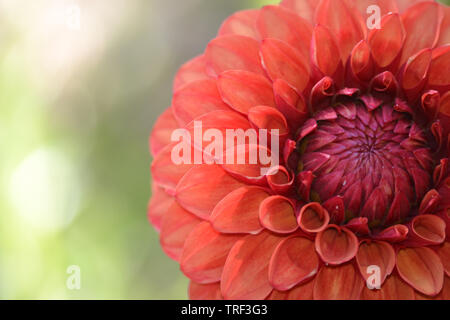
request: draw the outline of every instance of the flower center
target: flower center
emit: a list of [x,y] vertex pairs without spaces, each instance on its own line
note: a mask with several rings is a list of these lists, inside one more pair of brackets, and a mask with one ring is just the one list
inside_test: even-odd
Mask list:
[[314,175],[311,191],[311,200],[323,202],[337,196],[342,197],[345,205],[345,220],[355,217],[367,217],[370,227],[390,225],[401,222],[410,216],[416,215],[421,200],[431,185],[432,157],[424,131],[414,122],[408,113],[395,111],[392,104],[384,104],[377,108],[371,108],[370,104],[366,105],[363,101],[356,100],[333,106],[317,113],[314,117],[317,125],[311,133],[300,139],[299,145],[301,153],[299,167],[302,171],[311,171]]

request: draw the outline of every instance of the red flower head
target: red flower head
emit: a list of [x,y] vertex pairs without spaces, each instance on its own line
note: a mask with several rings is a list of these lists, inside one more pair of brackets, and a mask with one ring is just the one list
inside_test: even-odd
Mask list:
[[[167,254],[180,263],[181,270],[191,279],[189,292],[192,299],[393,299],[450,298],[450,170],[448,161],[450,146],[450,8],[432,1],[402,0],[284,0],[280,5],[238,12],[226,20],[203,54],[184,64],[176,75],[172,105],[157,121],[150,139],[154,186],[147,217],[160,233],[161,245]],[[266,129],[279,140],[279,149],[271,141],[268,147],[246,136],[242,148],[232,148],[233,155],[248,157],[253,149],[278,157],[278,165],[269,167],[261,159],[255,163],[230,163],[227,158],[229,149],[206,151],[213,138],[205,136],[194,142],[199,122],[203,129],[215,129],[215,138],[232,130]],[[172,154],[178,142],[171,141],[173,131],[184,127],[191,145],[185,157],[204,156],[190,162],[174,163]],[[260,168],[269,169],[262,176]]]

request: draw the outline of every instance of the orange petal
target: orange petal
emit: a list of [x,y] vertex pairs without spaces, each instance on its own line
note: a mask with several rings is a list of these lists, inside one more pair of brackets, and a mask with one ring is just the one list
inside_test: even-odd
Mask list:
[[418,243],[427,244],[440,244],[445,240],[446,234],[445,230],[446,226],[445,222],[439,217],[435,215],[427,214],[417,216],[412,220],[411,225],[411,231],[409,234],[412,241],[418,241]]
[[231,248],[242,236],[240,235],[225,235],[218,232],[213,229],[210,223],[205,221],[201,223],[190,233],[185,242],[183,251],[180,262],[180,267],[184,274],[193,280],[199,283],[211,283],[220,281],[223,268],[228,254]]
[[192,82],[200,80],[205,80],[209,78],[206,72],[206,62],[204,56],[200,55],[190,60],[181,66],[176,75],[174,81],[173,87],[173,91],[176,91],[185,85]]
[[325,229],[317,234],[315,241],[315,247],[322,260],[326,263],[334,265],[339,265],[352,259],[356,254],[358,250],[358,239],[354,233],[344,227],[340,227],[336,225],[330,225]]
[[272,84],[264,76],[246,71],[228,71],[221,74],[218,79],[218,87],[223,100],[235,110],[242,113],[247,114],[250,108],[260,105],[275,107],[274,94],[273,95]]
[[291,85],[296,88],[298,92],[302,92],[309,81],[310,70],[309,69],[309,65],[300,52],[292,47],[288,44],[282,41],[268,38],[263,40],[261,48],[261,54],[264,66],[270,78],[274,81],[280,78],[286,81]]
[[436,249],[436,251],[440,258],[444,268],[444,270],[447,276],[450,276],[450,242],[444,242],[443,244]]
[[206,284],[200,284],[190,280],[188,292],[189,298],[189,299],[194,300],[222,300],[223,298],[220,291],[220,284],[218,283]]
[[163,249],[169,257],[177,261],[180,260],[186,238],[191,232],[201,221],[200,219],[184,209],[176,202],[175,201],[163,216],[160,237],[160,242]]
[[256,28],[256,20],[259,14],[259,10],[255,10],[244,10],[236,12],[225,20],[219,30],[218,34],[219,36],[230,35],[239,35],[248,37],[256,40],[260,40],[260,35]]
[[316,7],[317,7],[320,1],[314,0],[282,0],[280,5],[289,9],[297,13],[297,14],[305,19],[311,23],[313,23],[315,14]]
[[266,190],[260,187],[245,186],[233,191],[224,197],[214,208],[210,217],[210,221],[215,229],[223,233],[257,233],[264,229],[263,228],[259,220],[259,209],[260,205],[269,195]]
[[288,293],[290,292],[285,292],[279,291],[274,289],[266,299],[267,300],[279,300],[279,301],[283,300],[287,300],[288,298]]
[[225,197],[230,192],[242,186],[242,184],[229,175],[218,165],[208,165],[204,164],[195,166],[187,172],[179,182],[176,188],[176,192],[175,196],[178,202],[182,206],[191,212],[204,219],[207,220],[217,203]]
[[341,56],[345,64],[351,51],[356,44],[365,37],[360,22],[344,2],[340,0],[322,0],[317,8],[316,15],[316,23],[325,26],[335,35],[340,48]]
[[150,147],[152,155],[155,156],[167,145],[171,143],[171,138],[172,132],[176,129],[180,127],[174,116],[172,110],[172,108],[168,108],[161,114],[155,123],[150,138]]
[[313,280],[302,283],[298,285],[292,289],[288,291],[288,300],[313,300],[314,280]]
[[316,277],[315,280],[313,295],[315,300],[358,300],[364,285],[364,281],[352,263],[348,263],[334,267],[328,266],[323,266]]
[[323,75],[328,76],[333,76],[342,64],[340,53],[338,46],[330,31],[324,26],[320,25],[316,25],[314,29],[313,35],[312,46],[312,59],[317,68],[321,71]]
[[216,80],[200,80],[189,83],[181,88],[181,89],[174,93],[173,97],[172,106],[175,117],[182,126],[186,125],[191,121],[200,116],[209,112],[217,110],[229,110],[229,107],[223,102],[217,87]]
[[281,233],[290,233],[295,231],[298,227],[292,202],[287,198],[278,195],[274,195],[267,198],[262,202],[259,208],[259,218],[262,226],[274,232]]
[[409,8],[406,12],[402,14],[402,22],[406,32],[406,36],[402,56],[400,63],[401,65],[405,62],[412,56],[424,48],[432,48],[437,42],[439,35],[439,31],[442,19],[442,14],[441,7],[438,3],[432,2],[421,2]]
[[[426,48],[422,50],[414,56],[409,59],[406,65],[403,73],[402,82],[402,87],[406,92],[411,101],[416,98],[415,96],[422,88],[427,76],[431,61],[431,49]],[[409,93],[415,89],[416,92]]]
[[351,54],[350,66],[354,75],[361,81],[369,81],[373,76],[374,71],[372,58],[371,55],[371,50],[366,40],[362,40],[356,45]]
[[272,38],[284,41],[296,49],[303,55],[305,59],[309,59],[309,50],[312,33],[312,27],[308,22],[293,12],[280,6],[272,6],[266,6],[261,9],[257,22],[257,26],[262,38]]
[[152,194],[151,199],[148,205],[147,216],[150,222],[155,228],[159,232],[161,228],[162,220],[164,215],[172,205],[175,199],[171,196],[166,193],[163,189],[157,186],[153,186],[153,190]]
[[275,289],[284,291],[292,288],[299,283],[313,276],[318,272],[319,264],[319,258],[314,249],[314,242],[303,237],[296,236],[285,239],[277,247],[271,259],[269,269],[269,281]]
[[205,54],[208,71],[212,74],[218,75],[227,70],[244,70],[256,73],[264,74],[263,70],[260,63],[259,52],[259,42],[254,39],[245,36],[237,35],[224,35],[216,38],[209,43],[206,49]]
[[391,274],[382,285],[381,289],[370,289],[365,286],[363,290],[361,295],[361,299],[366,300],[414,300],[414,289],[403,281],[397,274]]
[[425,247],[419,247],[417,248],[405,248],[400,250],[397,254],[397,269],[403,280],[420,292],[426,295],[433,296],[437,295],[441,290],[443,285],[444,273],[443,266],[439,257],[433,250]]
[[381,29],[373,29],[368,36],[368,42],[372,51],[372,56],[376,63],[381,68],[385,68],[392,64],[401,51],[405,38],[405,34],[401,20],[398,14],[390,14],[383,17],[381,21]]
[[381,285],[382,285],[387,277],[390,275],[394,268],[396,259],[394,250],[390,244],[386,242],[378,241],[369,241],[361,243],[356,257],[356,261],[362,276],[367,281],[370,275],[368,272],[368,267],[374,265],[380,267]]
[[328,213],[319,203],[313,202],[302,207],[298,216],[297,220],[300,227],[303,231],[312,233],[316,233],[321,231],[325,229],[329,222],[330,218]]
[[257,300],[266,298],[272,292],[272,287],[268,279],[268,271],[270,259],[276,247],[283,238],[276,236],[269,232],[264,231],[257,235],[249,235],[242,239],[237,241],[231,250],[226,261],[221,280],[221,290],[225,299],[236,300]]

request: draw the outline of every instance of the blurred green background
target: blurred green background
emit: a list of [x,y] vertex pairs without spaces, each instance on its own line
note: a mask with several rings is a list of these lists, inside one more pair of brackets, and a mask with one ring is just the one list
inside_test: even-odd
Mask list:
[[[184,62],[202,52],[209,40],[213,38],[223,20],[235,11],[278,2],[278,0],[91,0],[0,0],[0,293],[1,299],[186,299],[188,280],[181,274],[177,263],[169,259],[161,250],[157,235],[146,220],[146,208],[150,193],[148,136],[156,118],[170,104],[172,80],[177,68]],[[81,290],[70,290],[66,287],[67,269],[71,264],[81,267]]]

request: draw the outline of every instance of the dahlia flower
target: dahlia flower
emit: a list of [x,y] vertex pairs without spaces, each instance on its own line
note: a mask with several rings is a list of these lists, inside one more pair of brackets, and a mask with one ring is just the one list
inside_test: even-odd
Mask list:
[[[190,280],[189,293],[190,299],[450,299],[450,167],[450,8],[433,1],[401,0],[283,0],[281,4],[237,12],[223,23],[216,38],[209,43],[204,53],[183,65],[175,77],[172,104],[157,120],[150,138],[152,156],[153,193],[148,208],[148,219],[160,234],[161,246],[168,256],[179,262],[182,271]],[[201,121],[204,128],[213,128],[221,132],[231,129],[266,129],[279,138],[279,165],[264,175],[259,174],[262,164],[232,164],[224,162],[174,163],[170,156],[175,144],[171,137],[173,130],[183,128],[192,133],[195,121]],[[375,4],[381,13],[378,26],[370,27],[368,8]],[[241,152],[263,147],[247,141]],[[378,285],[370,286],[373,275],[378,275]],[[204,147],[191,143],[193,152]]]

